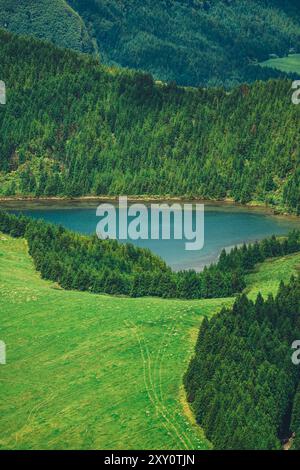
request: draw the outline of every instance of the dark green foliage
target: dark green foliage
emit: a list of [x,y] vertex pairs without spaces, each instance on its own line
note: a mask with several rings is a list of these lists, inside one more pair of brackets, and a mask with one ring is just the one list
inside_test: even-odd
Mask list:
[[65,0],[0,0],[0,27],[9,29],[9,31],[23,35],[31,35],[40,39],[44,39],[52,42],[58,46],[63,47],[70,48],[80,52],[94,52],[94,48],[84,23],[77,13],[71,8]]
[[232,87],[241,82],[251,82],[257,79],[265,79],[286,75],[277,71],[261,68],[256,64],[275,54],[283,57],[290,51],[299,52],[299,10],[292,0],[282,2],[274,0],[179,0],[5,0],[0,0],[0,26],[18,34],[30,35],[50,41],[59,46],[73,49],[77,51],[100,53],[106,63],[144,70],[151,73],[160,80],[171,81],[175,80],[178,84],[197,86],[204,85]]
[[20,39],[0,31],[0,75],[7,85],[7,105],[0,108],[0,195],[65,196],[126,194],[131,195],[166,195],[213,199],[229,197],[244,203],[254,199],[280,205],[284,203],[293,211],[299,210],[298,178],[300,138],[299,128],[300,107],[291,103],[291,85],[289,81],[258,82],[251,86],[241,86],[228,94],[221,90],[184,89],[171,85],[156,85],[150,75],[103,68],[95,59],[68,51],[63,51],[31,39]]
[[294,437],[293,448],[295,450],[300,450],[300,385],[299,385],[295,396],[293,405],[292,414],[291,429]]
[[[270,296],[266,301],[259,294],[255,304],[244,295],[238,298],[232,310],[224,310],[209,322],[205,319],[200,330],[195,354],[185,378],[185,384],[189,399],[193,404],[198,423],[203,427],[207,436],[217,449],[280,449],[280,439],[289,437],[292,431],[300,432],[299,423],[299,394],[294,398],[300,376],[299,367],[293,366],[291,346],[294,340],[300,338],[300,280],[292,278],[289,286],[281,285],[277,297]],[[294,400],[293,420],[290,424],[290,416]]]
[[171,271],[162,260],[154,255],[148,250],[136,248],[129,244],[121,244],[113,240],[98,240],[96,236],[92,237],[86,237],[69,231],[60,226],[56,226],[40,221],[34,221],[30,218],[11,215],[1,212],[0,217],[0,230],[15,237],[23,237],[27,240],[30,254],[33,258],[37,270],[41,272],[43,278],[57,281],[64,288],[100,293],[119,294],[131,294],[134,277],[141,273],[149,273],[152,277],[164,274],[171,276]]
[[299,159],[300,155],[298,155],[297,168],[296,172],[289,179],[287,183],[284,188],[284,201],[288,206],[291,209],[295,209],[297,215],[300,215],[300,170],[299,165],[300,161]]
[[195,86],[206,85],[218,86],[222,84],[229,87],[238,83],[278,76],[278,72],[263,69],[251,64],[268,59],[270,54],[286,55],[291,48],[299,52],[300,36],[300,12],[295,0],[276,1],[272,0],[104,0],[69,0],[72,7],[78,11],[85,21],[91,35],[96,39],[104,61],[128,67],[141,69],[151,73],[158,79],[168,81],[175,80],[178,84]]
[[169,298],[177,298],[188,299],[227,297],[242,291],[245,287],[244,277],[257,263],[269,258],[292,253],[300,250],[300,233],[294,231],[282,243],[274,237],[259,244],[245,246],[241,249],[235,248],[228,254],[223,251],[218,263],[206,268],[200,274],[193,271],[172,272],[160,258],[154,255],[148,250],[137,248],[130,244],[121,244],[114,240],[98,240],[96,236],[92,237],[81,236],[63,228],[25,217],[12,215],[4,212],[0,212],[0,231],[7,233],[15,237],[25,237],[28,242],[30,253],[34,260],[37,270],[41,272],[43,277],[57,282],[66,289],[74,289],[98,293],[119,294],[129,295],[133,297],[154,296]]

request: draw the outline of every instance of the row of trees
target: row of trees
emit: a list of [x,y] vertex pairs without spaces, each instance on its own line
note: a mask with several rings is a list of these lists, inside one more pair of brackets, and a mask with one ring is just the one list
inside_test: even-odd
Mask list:
[[58,282],[63,288],[102,293],[125,295],[135,297],[152,296],[191,299],[225,297],[231,296],[245,289],[245,274],[251,270],[256,264],[268,258],[285,255],[300,250],[300,232],[292,232],[287,239],[280,241],[274,237],[261,243],[235,248],[229,253],[223,251],[217,264],[207,267],[200,273],[193,271],[172,272],[170,268],[158,257],[152,254],[149,250],[137,248],[130,244],[121,244],[114,240],[99,240],[96,236],[90,237],[80,235],[67,230],[62,227],[49,224],[42,221],[33,221],[29,218],[0,212],[0,231],[16,237],[24,237],[28,240],[29,250],[37,269],[44,278]]
[[184,89],[171,85],[156,84],[150,75],[103,68],[93,58],[78,55],[70,51],[62,51],[30,39],[20,39],[0,31],[0,50],[1,78],[7,84],[7,105],[0,108],[0,196],[26,195],[31,196],[132,195],[153,195],[219,199],[229,197],[244,203],[254,200],[270,203],[296,212],[300,212],[299,176],[296,172],[299,167],[300,130],[300,106],[291,105],[291,83],[287,80],[255,83],[251,86],[242,86],[229,93],[216,89]]
[[200,329],[194,357],[185,376],[185,385],[189,399],[195,411],[198,423],[204,428],[207,436],[217,449],[280,449],[282,440],[296,433],[295,448],[299,448],[299,391],[296,393],[300,380],[299,368],[292,364],[292,342],[300,337],[300,284],[299,279],[292,278],[288,287],[282,283],[275,299],[271,294],[266,300],[259,294],[255,303],[251,301],[244,295],[238,298],[231,310],[224,309],[209,321],[205,318]]

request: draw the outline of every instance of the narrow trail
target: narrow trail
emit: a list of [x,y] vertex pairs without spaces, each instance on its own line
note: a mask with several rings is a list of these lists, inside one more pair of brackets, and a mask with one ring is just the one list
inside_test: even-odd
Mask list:
[[[149,374],[152,385],[155,398],[159,403],[165,414],[176,428],[177,430],[179,427],[179,431],[181,436],[184,440],[186,445],[187,445],[187,449],[193,449],[193,446],[189,438],[186,434],[184,430],[182,428],[182,424],[178,422],[175,415],[170,413],[169,409],[166,407],[163,401],[158,395],[156,389],[156,384],[152,381],[151,374],[152,370],[151,363],[151,356],[148,349],[147,345],[145,345],[147,356],[148,354],[149,370]],[[155,368],[153,371],[153,375],[155,376]],[[159,382],[158,385],[159,387]]]
[[[167,351],[177,327],[178,327],[178,323],[175,323],[177,319],[173,318],[174,323],[171,329],[167,330],[164,336],[159,349],[157,353],[155,362],[154,367],[154,375],[157,370],[157,376],[159,391],[159,395],[161,403],[164,403],[162,383],[162,369],[164,356]],[[194,445],[185,431],[182,431],[184,436],[190,445],[190,449],[194,449]],[[181,424],[176,421],[181,428]]]
[[[163,355],[167,347],[163,345],[167,335],[169,340],[168,343],[169,344],[171,335],[172,335],[176,325],[166,332],[156,356],[155,364],[153,369],[150,352],[145,340],[140,337],[137,326],[133,323],[129,321],[125,321],[125,324],[133,330],[138,342],[143,363],[144,382],[148,396],[156,411],[159,414],[163,417],[165,422],[163,423],[165,428],[168,432],[170,434],[176,435],[186,450],[190,450],[194,448],[193,444],[182,428],[182,426],[170,412],[163,403],[161,382],[155,380],[155,377],[160,374],[158,365],[159,363],[160,354],[163,347]],[[157,386],[158,386],[160,395],[157,394]]]
[[144,381],[147,393],[151,402],[158,413],[164,418],[166,426],[165,427],[169,433],[174,435],[174,431],[179,441],[183,444],[184,448],[188,450],[189,448],[185,440],[176,427],[176,426],[168,416],[168,412],[164,408],[156,393],[154,385],[152,380],[151,361],[149,352],[146,346],[143,350],[143,345],[140,337],[137,331],[137,327],[132,323],[128,322],[129,326],[134,330],[134,333],[138,341],[142,358],[144,371]]

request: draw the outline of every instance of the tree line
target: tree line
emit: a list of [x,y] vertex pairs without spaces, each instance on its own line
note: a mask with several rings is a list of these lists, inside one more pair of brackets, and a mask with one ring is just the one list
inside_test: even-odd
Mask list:
[[244,203],[255,201],[272,205],[278,209],[300,213],[299,171],[300,157],[300,107],[291,103],[291,82],[287,80],[275,80],[240,86],[228,93],[221,89],[191,89],[178,87],[174,84],[157,84],[149,74],[103,67],[95,59],[30,39],[21,39],[0,30],[0,47],[1,79],[5,81],[7,89],[7,105],[0,108],[0,196],[28,196],[35,197],[99,195],[153,195],[211,199],[229,198]]
[[70,231],[64,228],[41,221],[34,221],[27,217],[14,215],[0,211],[0,231],[15,237],[23,237],[27,240],[30,254],[34,261],[36,269],[40,272],[43,278],[58,282],[63,288],[100,293],[135,297],[154,296],[167,298],[191,299],[228,297],[243,291],[246,285],[244,276],[253,269],[256,264],[267,259],[300,251],[300,232],[291,232],[287,238],[280,240],[275,237],[257,243],[234,248],[228,253],[223,250],[217,263],[205,268],[203,272],[197,272],[193,270],[174,272],[157,256],[152,254],[150,250],[138,248],[129,243],[122,244],[115,240],[99,240],[96,236],[84,236]]
[[300,449],[299,445],[300,427],[299,423],[300,401],[299,389],[300,383],[300,369],[292,363],[292,343],[300,337],[300,280],[293,277],[289,285],[281,284],[276,298],[270,295],[264,300],[260,293],[254,303],[243,294],[236,301],[232,309],[224,309],[209,321],[205,319],[201,326],[194,356],[190,364],[184,380],[187,393],[196,415],[197,422],[203,427],[207,436],[217,449],[227,449],[252,450],[265,449],[269,450],[282,448],[282,442],[295,434],[294,447]]

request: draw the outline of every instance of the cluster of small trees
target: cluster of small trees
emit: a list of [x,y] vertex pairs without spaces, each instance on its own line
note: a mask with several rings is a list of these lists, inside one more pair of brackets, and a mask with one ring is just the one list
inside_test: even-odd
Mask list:
[[296,391],[300,381],[300,369],[293,365],[291,346],[294,340],[300,337],[300,280],[293,278],[288,286],[281,284],[276,299],[271,294],[266,300],[259,294],[255,303],[251,301],[244,295],[238,298],[231,310],[224,309],[209,321],[205,318],[200,329],[194,357],[191,362],[185,378],[185,385],[189,400],[193,405],[198,422],[204,429],[207,436],[217,449],[279,449],[281,445],[280,440],[288,437],[295,431],[297,438],[294,445],[299,448],[299,395]]
[[16,237],[24,237],[28,240],[29,250],[37,269],[44,278],[58,282],[63,288],[102,293],[125,295],[135,297],[152,296],[189,299],[228,297],[240,292],[245,288],[245,275],[259,262],[271,257],[281,256],[300,250],[300,233],[295,231],[289,234],[288,238],[281,241],[273,237],[260,243],[233,249],[230,253],[222,252],[218,263],[205,268],[203,272],[188,271],[174,272],[158,257],[152,254],[150,250],[137,248],[130,244],[121,244],[114,240],[100,240],[95,236],[83,236],[67,230],[62,227],[49,224],[43,221],[33,221],[29,218],[0,212],[0,231]]

